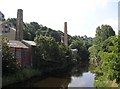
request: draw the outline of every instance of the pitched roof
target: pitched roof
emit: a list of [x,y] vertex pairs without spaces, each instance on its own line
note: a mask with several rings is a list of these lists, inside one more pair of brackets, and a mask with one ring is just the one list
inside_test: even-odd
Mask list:
[[34,41],[22,40],[24,42],[32,46],[36,46],[36,43]]
[[20,48],[30,48],[28,47],[20,41],[14,40],[10,40],[8,44],[10,46],[8,47]]

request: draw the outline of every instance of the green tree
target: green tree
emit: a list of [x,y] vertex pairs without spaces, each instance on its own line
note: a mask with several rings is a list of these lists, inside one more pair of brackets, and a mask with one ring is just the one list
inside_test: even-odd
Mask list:
[[32,27],[32,28],[36,30],[41,28],[41,24],[40,26],[37,22],[30,22],[30,24]]
[[33,66],[39,69],[44,72],[48,72],[57,71],[63,69],[61,70],[67,69],[65,68],[72,64],[72,57],[70,49],[66,46],[62,45],[60,45],[51,37],[44,36],[40,35],[42,36],[37,36],[35,39],[36,44],[37,42],[37,47],[35,51],[35,53],[36,57],[34,61]]
[[[99,54],[103,62],[102,63],[102,68],[104,73],[108,75],[106,76],[108,76],[110,80],[116,79],[117,83],[120,83],[120,55],[119,57],[120,53],[120,48],[119,50],[120,44],[119,45],[120,39],[119,41],[118,36],[115,36],[111,37],[104,41],[103,46],[102,45],[103,49],[101,53],[99,53]],[[105,70],[105,67],[107,67],[107,70]]]
[[96,74],[98,74],[102,75],[95,78],[99,81],[97,82],[96,83],[98,86],[99,84],[98,82],[102,82],[101,84],[104,84],[105,82],[105,86],[107,85],[111,86],[104,81],[116,80],[116,81],[119,85],[120,81],[120,71],[119,73],[120,69],[120,60],[119,60],[120,58],[119,53],[120,55],[120,51],[119,49],[120,45],[119,34],[118,36],[116,35],[115,37],[115,32],[113,30],[111,26],[107,25],[102,25],[102,26],[97,28],[96,31],[96,37],[95,37],[93,46],[89,48],[90,56],[90,63],[94,65],[95,65],[94,72],[96,72]]
[[73,49],[77,49],[78,50],[77,59],[78,60],[80,61],[81,59],[83,61],[88,60],[89,53],[87,49],[83,44],[83,41],[81,39],[77,38],[77,40],[75,40],[71,43],[70,48]]
[[99,44],[103,42],[105,40],[111,36],[114,36],[115,34],[115,32],[111,26],[107,25],[101,25],[101,28],[99,25],[96,29],[96,32],[94,42],[94,44]]
[[37,22],[30,22],[30,25],[29,23],[25,23],[23,29],[23,38],[26,40],[34,40],[34,39],[36,35],[35,33],[37,33],[35,32],[41,28],[41,24],[40,26]]
[[93,42],[93,38],[92,37],[88,37],[85,35],[83,36],[81,36],[82,41],[83,39],[83,45],[88,49],[91,45],[92,47]]
[[[115,35],[115,33],[111,26],[107,25],[101,25],[101,27],[99,26],[97,27],[95,36],[94,41],[94,42],[93,46],[89,48],[90,56],[90,60],[91,58],[90,62],[94,63],[95,65],[98,65],[100,61],[100,56],[98,54],[100,50],[101,52],[102,47],[101,46],[104,41],[110,37]],[[95,63],[93,62],[97,62]]]
[[17,64],[16,59],[12,53],[7,43],[8,43],[8,42],[7,38],[2,38],[2,74],[4,75],[8,75],[16,72],[17,70]]
[[10,26],[14,26],[16,29],[17,23],[17,19],[15,18],[8,18],[7,21],[9,25]]
[[100,51],[101,47],[97,45],[94,45],[92,46],[88,49],[90,53],[90,58],[89,56],[90,60],[90,63],[94,65],[95,66],[97,66],[100,60],[98,56],[98,52]]

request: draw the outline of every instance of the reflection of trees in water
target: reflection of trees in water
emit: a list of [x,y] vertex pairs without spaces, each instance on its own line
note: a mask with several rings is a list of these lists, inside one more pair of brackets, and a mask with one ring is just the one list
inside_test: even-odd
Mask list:
[[88,72],[89,71],[88,68],[89,65],[88,62],[84,62],[80,63],[79,65],[77,65],[74,67],[73,68],[71,71],[61,75],[61,74],[54,75],[53,77],[50,77],[44,80],[39,81],[35,84],[34,85],[34,86],[41,87],[47,87],[45,86],[50,87],[56,87],[62,89],[68,89],[68,86],[72,79],[71,77],[73,76],[78,77],[83,76],[81,75],[85,72]]
[[67,85],[71,82],[71,78],[58,78],[54,77],[56,78],[52,77],[50,77],[44,80],[39,81],[34,84],[34,87],[55,87],[64,88],[69,86]]
[[51,77],[46,78],[42,79],[38,80],[40,79],[35,80],[37,79],[33,80],[35,81],[30,81],[24,84],[20,84],[20,86],[26,86],[31,87],[29,86],[34,87],[53,87],[59,89],[68,89],[68,85],[71,83],[72,79],[71,77],[74,76],[74,77],[78,77],[82,76],[84,72],[88,72],[89,71],[88,68],[89,65],[88,62],[83,62],[79,64],[78,64],[74,67],[73,68],[71,71],[63,74],[59,74],[61,73],[52,76],[51,74]]
[[85,61],[83,62],[82,62],[79,64],[78,64],[71,69],[72,70],[66,73],[61,75],[61,74],[54,75],[54,77],[55,77],[64,78],[62,77],[67,78],[71,78],[71,76],[73,76],[77,77],[82,76],[82,75],[84,72],[88,72],[89,70],[89,63]]
[[88,72],[89,71],[88,68],[89,65],[88,62],[83,62],[85,63],[80,63],[80,64],[75,66],[71,71],[61,75],[61,74],[54,75],[51,77],[47,78],[43,80],[38,81],[33,85],[36,87],[56,87],[62,89],[68,89],[68,86],[72,79],[71,77],[73,76],[78,77],[83,76],[81,75],[85,72]]
[[76,77],[83,76],[81,75],[85,72],[88,72],[90,70],[88,69],[89,63],[87,62],[81,62],[79,65],[75,66],[71,72],[71,75]]

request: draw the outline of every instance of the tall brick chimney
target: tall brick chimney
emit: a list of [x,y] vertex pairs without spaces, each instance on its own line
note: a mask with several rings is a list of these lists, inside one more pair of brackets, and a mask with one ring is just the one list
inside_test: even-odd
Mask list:
[[17,12],[17,23],[16,36],[16,40],[20,40],[19,41],[23,40],[23,10],[22,9],[18,9]]
[[67,45],[68,45],[67,32],[67,22],[64,22],[64,44]]

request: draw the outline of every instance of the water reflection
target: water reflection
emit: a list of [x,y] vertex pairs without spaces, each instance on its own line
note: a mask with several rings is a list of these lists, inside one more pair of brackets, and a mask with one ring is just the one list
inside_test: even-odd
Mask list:
[[93,74],[89,71],[90,72],[83,73],[83,75],[79,77],[71,77],[72,79],[71,83],[69,83],[68,87],[95,87],[93,86],[95,75]]
[[34,84],[34,87],[68,87],[69,82],[70,84],[71,79],[69,78],[57,78],[52,77],[48,78],[44,80],[38,82]]
[[93,86],[95,75],[88,70],[88,65],[80,65],[75,67],[74,67],[72,71],[69,73],[62,75],[58,75],[44,79],[44,80],[37,81],[37,82],[32,85],[35,87],[62,87],[62,88],[66,87],[70,88],[68,87],[95,87]]

